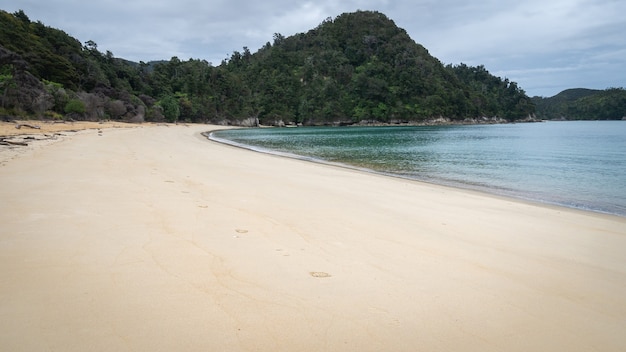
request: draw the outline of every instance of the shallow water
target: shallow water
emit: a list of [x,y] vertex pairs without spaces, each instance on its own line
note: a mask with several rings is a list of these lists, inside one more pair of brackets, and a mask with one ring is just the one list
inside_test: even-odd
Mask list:
[[626,121],[569,121],[520,124],[451,126],[353,127],[313,127],[227,130],[212,132],[213,138],[248,147],[259,151],[291,155],[314,160],[344,164],[377,172],[435,183],[473,189],[530,200],[626,216]]

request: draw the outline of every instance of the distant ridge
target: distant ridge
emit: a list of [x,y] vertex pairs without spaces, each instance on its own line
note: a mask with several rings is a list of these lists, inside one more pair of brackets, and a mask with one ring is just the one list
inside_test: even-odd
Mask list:
[[561,99],[571,101],[589,96],[599,93],[601,90],[582,88],[573,88],[564,90],[553,97],[553,98],[557,99]]
[[537,118],[546,119],[569,120],[618,120],[623,119],[626,114],[626,91],[622,88],[611,88],[604,90],[600,90],[579,88],[565,90],[550,98],[537,97],[533,97],[532,101],[535,105]]

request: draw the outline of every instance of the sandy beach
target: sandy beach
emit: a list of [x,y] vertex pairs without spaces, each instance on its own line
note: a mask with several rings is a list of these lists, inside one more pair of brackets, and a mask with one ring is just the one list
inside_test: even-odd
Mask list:
[[93,129],[66,135],[41,147],[28,146],[0,162],[0,346],[7,351],[593,351],[626,351],[626,218],[543,205],[257,153],[209,141],[199,133],[220,127],[204,125],[152,125],[135,128],[128,127]]
[[[0,166],[12,159],[24,153],[29,152],[35,149],[43,148],[49,144],[63,139],[69,136],[79,133],[84,133],[91,130],[97,131],[101,133],[103,129],[120,128],[133,128],[141,126],[148,126],[151,124],[134,124],[112,121],[103,121],[99,122],[87,121],[45,121],[15,120],[10,122],[6,121],[0,121]],[[25,146],[29,148],[22,148]]]

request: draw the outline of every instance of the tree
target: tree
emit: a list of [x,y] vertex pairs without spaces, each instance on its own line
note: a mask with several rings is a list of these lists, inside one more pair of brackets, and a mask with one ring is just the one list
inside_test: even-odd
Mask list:
[[65,113],[70,115],[77,114],[81,115],[85,113],[86,109],[85,105],[81,100],[77,99],[71,99],[66,104],[64,109]]
[[109,115],[112,119],[117,119],[123,116],[127,111],[126,107],[123,101],[119,100],[111,100],[106,103],[105,110]]
[[29,18],[22,9],[21,9],[12,14],[16,17],[16,18],[27,24],[31,23]]
[[173,123],[177,122],[180,115],[180,110],[179,106],[178,101],[175,97],[171,95],[167,95],[161,99],[158,103],[163,109],[163,114],[167,121]]
[[[407,33],[381,12],[359,11],[325,19],[319,26],[307,32],[287,37],[279,33],[273,35],[273,45],[269,42],[253,54],[246,46],[242,52],[236,51],[217,68],[203,60],[181,60],[177,57],[162,61],[136,64],[116,57],[107,49],[103,55],[92,39],[84,43],[40,22],[31,22],[23,12],[10,14],[0,10],[0,44],[16,54],[19,60],[8,59],[0,54],[0,87],[4,105],[34,113],[49,106],[48,94],[54,98],[53,111],[62,113],[69,97],[78,96],[83,102],[86,110],[82,118],[118,117],[136,115],[143,105],[148,119],[162,119],[161,110],[167,120],[215,121],[235,123],[253,117],[270,124],[282,120],[288,123],[323,124],[334,123],[348,123],[362,119],[384,121],[396,120],[417,121],[442,115],[454,120],[484,116],[502,116],[513,120],[534,112],[533,104],[517,84],[493,76],[483,66],[471,67],[464,65],[445,67],[422,46],[414,42]],[[57,82],[61,87],[37,84],[37,80],[45,82]],[[613,108],[614,103],[604,99],[602,106]],[[10,64],[10,75],[5,72]]]
[[96,44],[93,40],[89,40],[85,42],[85,50],[90,52],[93,53],[99,53],[98,49],[97,49],[98,47],[97,42]]

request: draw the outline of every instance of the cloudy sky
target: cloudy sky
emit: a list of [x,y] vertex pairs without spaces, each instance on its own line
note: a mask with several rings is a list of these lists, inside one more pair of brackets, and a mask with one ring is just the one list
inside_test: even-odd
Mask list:
[[236,50],[240,52],[245,45],[254,53],[277,33],[288,36],[314,28],[326,18],[358,10],[375,10],[385,14],[445,64],[483,65],[494,75],[514,81],[531,96],[551,96],[567,88],[591,88],[626,87],[626,0],[337,0],[300,1],[296,0],[172,0],[0,0],[0,9],[11,12],[22,9],[31,19],[62,30],[83,42],[93,40],[102,52],[110,51],[117,57],[138,61],[169,59],[175,55],[181,59],[204,59],[217,65]]

